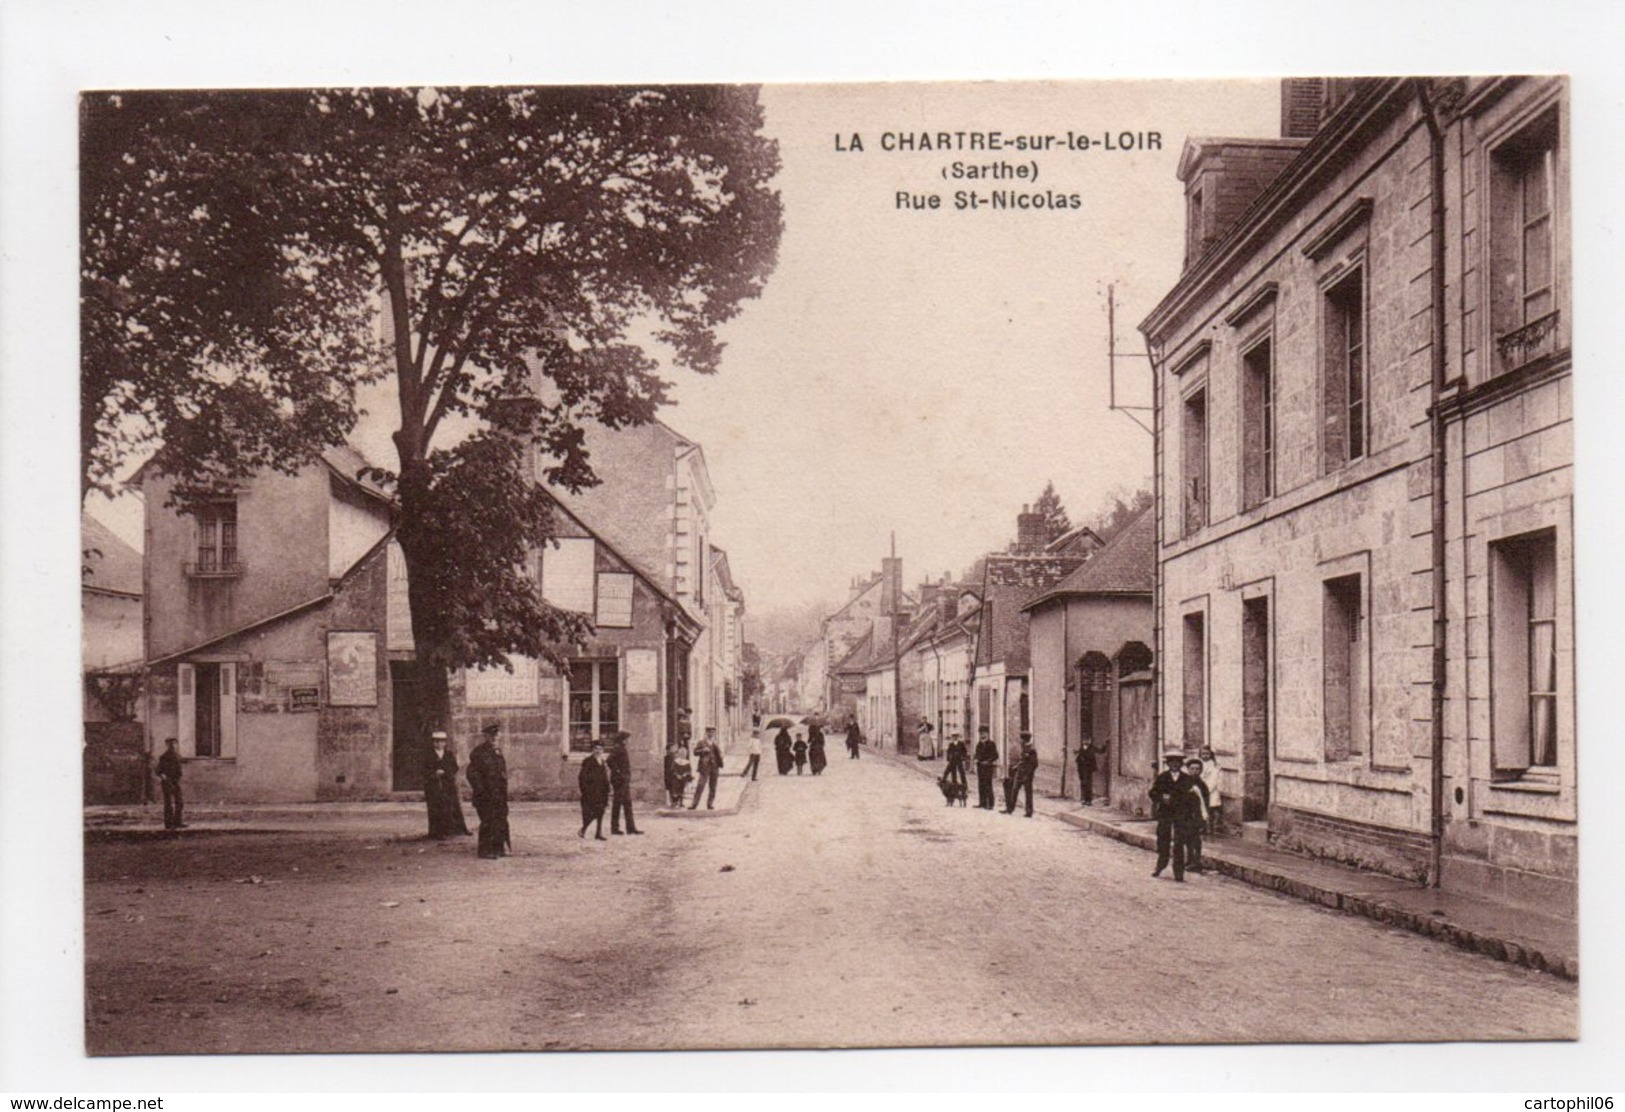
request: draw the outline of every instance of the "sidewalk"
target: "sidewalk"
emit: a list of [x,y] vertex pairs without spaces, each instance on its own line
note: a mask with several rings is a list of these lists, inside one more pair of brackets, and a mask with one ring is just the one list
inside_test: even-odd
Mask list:
[[[1578,981],[1578,923],[1458,893],[1450,893],[1380,874],[1331,863],[1233,837],[1204,839],[1203,858],[1205,869],[1256,886],[1444,941],[1490,957]],[[1125,815],[1106,807],[1083,808],[1077,801],[1034,793],[1034,811],[1117,841],[1155,852],[1155,822]],[[942,760],[923,761],[880,752],[876,754],[935,779],[946,766]]]
[[[185,814],[187,831],[304,830],[374,825],[382,822],[414,830],[425,822],[425,808],[421,800],[393,800],[305,803],[186,803]],[[165,836],[182,836],[187,832],[173,832],[162,829],[162,804],[92,805],[83,807],[85,831],[129,832]],[[719,779],[714,810],[702,805],[696,810],[670,808],[653,798],[636,800],[636,814],[675,819],[712,818],[739,813],[752,783],[726,771]],[[510,802],[510,812],[515,815],[552,810],[579,811],[574,801]],[[464,799],[464,815],[471,828],[477,821],[470,803]],[[686,801],[692,802],[692,785]]]

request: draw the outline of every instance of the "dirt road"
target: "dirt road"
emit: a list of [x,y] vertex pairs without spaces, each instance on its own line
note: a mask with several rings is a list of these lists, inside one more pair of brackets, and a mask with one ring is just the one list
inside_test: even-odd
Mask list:
[[1050,820],[944,807],[928,781],[884,761],[838,759],[822,778],[764,775],[739,815],[708,819],[645,817],[646,837],[579,841],[569,808],[537,806],[515,814],[516,858],[478,862],[469,841],[426,843],[412,815],[335,822],[319,829],[197,832],[175,839],[95,837],[87,848],[87,1038],[92,1054],[353,1051],[1489,1039],[1572,1038],[1578,1022],[1575,985],[1216,877],[1152,880],[1146,854]]

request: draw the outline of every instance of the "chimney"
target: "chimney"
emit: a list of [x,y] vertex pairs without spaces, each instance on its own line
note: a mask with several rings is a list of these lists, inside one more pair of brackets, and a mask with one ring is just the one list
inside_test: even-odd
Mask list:
[[881,573],[882,580],[881,613],[889,615],[901,604],[902,559],[894,557],[883,558]]
[[1327,78],[1284,78],[1281,83],[1281,118],[1280,133],[1283,138],[1313,138],[1323,121],[1329,101]]
[[1023,553],[1035,553],[1043,550],[1047,542],[1046,520],[1043,514],[1033,512],[1030,506],[1024,505],[1021,514],[1018,515],[1017,528],[1018,533],[1016,551]]

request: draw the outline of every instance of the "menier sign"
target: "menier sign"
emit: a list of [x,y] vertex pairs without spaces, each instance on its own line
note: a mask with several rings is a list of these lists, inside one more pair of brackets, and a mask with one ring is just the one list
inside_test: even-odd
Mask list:
[[535,706],[538,702],[538,662],[533,658],[513,654],[508,659],[512,672],[500,667],[465,670],[465,704],[471,707]]

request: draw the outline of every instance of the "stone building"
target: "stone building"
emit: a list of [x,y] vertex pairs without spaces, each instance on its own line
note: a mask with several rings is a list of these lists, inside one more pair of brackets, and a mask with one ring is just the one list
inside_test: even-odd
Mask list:
[[1024,605],[1029,621],[1032,732],[1040,742],[1040,782],[1048,789],[1078,795],[1074,757],[1086,739],[1098,753],[1093,794],[1128,810],[1142,810],[1158,762],[1152,725],[1152,600],[1155,569],[1155,518],[1150,510],[1142,512],[1079,568]]
[[1561,79],[1286,81],[1281,140],[1189,139],[1180,164],[1189,220],[1184,274],[1142,325],[1156,369],[1158,735],[1168,747],[1216,750],[1227,822],[1254,826],[1278,844],[1393,873],[1540,903],[1573,893],[1574,785],[1566,99]]

